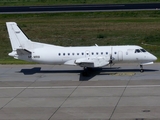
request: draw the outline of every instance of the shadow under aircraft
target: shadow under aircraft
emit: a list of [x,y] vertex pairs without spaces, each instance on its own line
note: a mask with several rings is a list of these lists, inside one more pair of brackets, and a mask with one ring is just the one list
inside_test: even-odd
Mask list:
[[[35,68],[27,69],[20,69],[22,70],[17,72],[19,73],[23,73],[25,75],[32,75],[38,73],[44,73],[46,74],[51,73],[55,74],[53,73],[78,73],[80,74],[79,81],[88,81],[90,80],[97,75],[112,75],[117,73],[130,72],[139,72],[139,69],[120,69],[120,67],[104,68],[94,68],[87,70],[87,72],[83,70],[41,70],[41,67],[33,67]],[[157,71],[159,70],[149,69],[144,69],[145,72],[152,72]]]

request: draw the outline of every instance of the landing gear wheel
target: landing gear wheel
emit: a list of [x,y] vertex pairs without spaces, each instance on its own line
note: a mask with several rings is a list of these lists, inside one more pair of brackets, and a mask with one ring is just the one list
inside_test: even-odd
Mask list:
[[82,68],[84,69],[82,73],[83,76],[88,76],[89,74],[88,68],[86,67]]
[[141,64],[140,67],[141,68],[140,71],[141,73],[144,72],[143,66]]
[[142,73],[145,71],[142,69],[139,71]]

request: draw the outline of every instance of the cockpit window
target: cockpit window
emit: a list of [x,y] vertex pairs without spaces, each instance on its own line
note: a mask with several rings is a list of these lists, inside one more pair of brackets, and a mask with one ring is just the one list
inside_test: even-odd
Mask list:
[[135,53],[140,53],[141,52],[138,48],[137,50],[136,48]]
[[147,51],[143,49],[139,49],[143,52],[145,52]]

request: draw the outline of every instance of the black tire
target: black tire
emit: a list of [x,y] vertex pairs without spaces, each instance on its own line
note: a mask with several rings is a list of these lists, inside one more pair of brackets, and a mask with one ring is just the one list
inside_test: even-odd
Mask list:
[[145,71],[142,69],[139,71],[142,73]]

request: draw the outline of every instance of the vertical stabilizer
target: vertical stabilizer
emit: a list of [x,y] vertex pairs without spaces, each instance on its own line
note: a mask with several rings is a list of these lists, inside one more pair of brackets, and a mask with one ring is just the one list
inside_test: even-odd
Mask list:
[[30,49],[32,45],[31,46],[31,42],[21,30],[17,25],[15,22],[6,22],[6,24],[10,40],[13,52],[14,51],[16,51],[18,49]]

